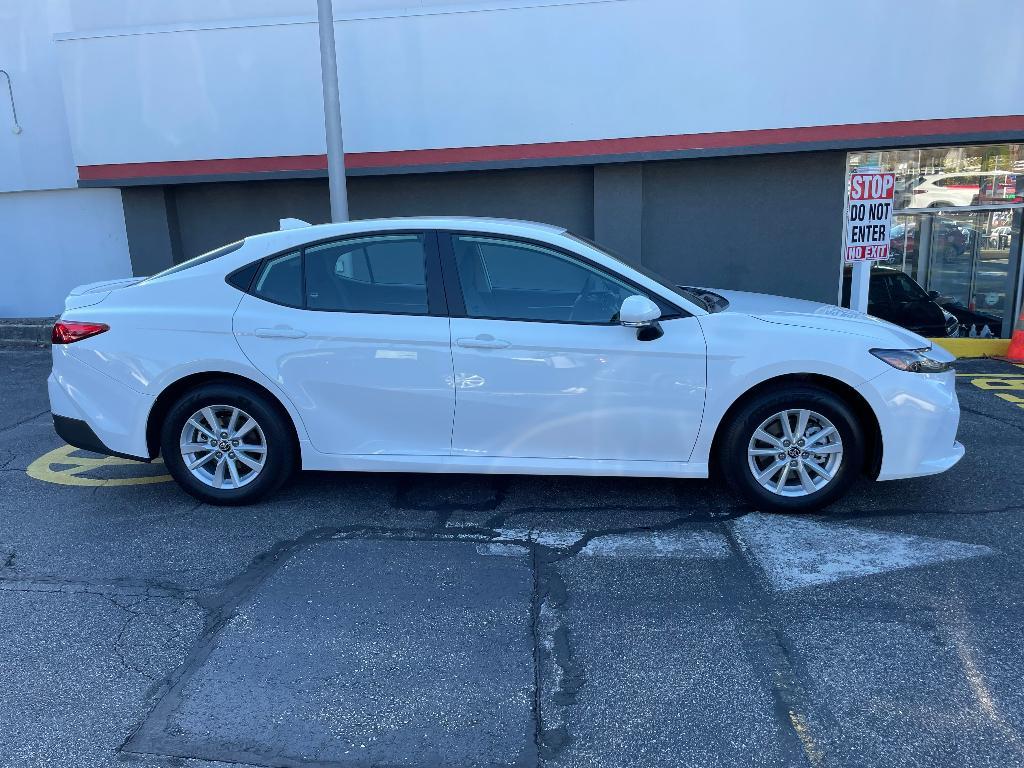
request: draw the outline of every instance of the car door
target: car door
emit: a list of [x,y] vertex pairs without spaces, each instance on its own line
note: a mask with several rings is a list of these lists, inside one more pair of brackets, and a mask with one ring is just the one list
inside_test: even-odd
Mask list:
[[234,315],[234,333],[245,355],[261,372],[280,385],[297,409],[315,450],[332,454],[449,454],[454,406],[449,326],[433,232],[387,232],[336,239],[266,258]]
[[616,317],[623,298],[645,292],[572,252],[544,244],[502,236],[454,232],[441,242],[451,318],[456,395],[453,453],[457,455],[565,459],[688,461],[699,428],[704,402],[706,375],[706,345],[698,320],[663,301],[662,337],[648,341],[639,340],[637,329],[620,326]]

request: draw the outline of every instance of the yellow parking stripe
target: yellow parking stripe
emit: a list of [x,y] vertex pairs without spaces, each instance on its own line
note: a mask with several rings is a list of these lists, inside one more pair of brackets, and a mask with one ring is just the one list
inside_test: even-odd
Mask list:
[[[114,457],[92,457],[71,455],[80,450],[69,445],[65,445],[43,455],[31,463],[26,470],[27,475],[37,480],[61,485],[94,487],[101,486],[121,486],[160,483],[172,480],[170,475],[135,474],[136,476],[108,478],[89,476],[84,473],[107,467],[126,466],[141,469],[148,467],[145,463]],[[161,459],[155,459],[153,464],[162,464]]]

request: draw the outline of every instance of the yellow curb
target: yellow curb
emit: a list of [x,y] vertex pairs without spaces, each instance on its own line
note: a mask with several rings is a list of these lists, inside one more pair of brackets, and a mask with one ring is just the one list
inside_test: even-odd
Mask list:
[[1009,348],[1010,340],[1006,339],[944,338],[938,338],[929,340],[959,358],[986,357],[996,357],[1005,356]]
[[[75,486],[121,486],[167,482],[172,480],[171,475],[142,475],[134,477],[110,478],[85,477],[83,473],[99,468],[124,465],[128,466],[147,467],[145,463],[114,457],[96,458],[70,455],[80,449],[65,445],[43,455],[31,463],[26,470],[27,475],[34,479],[55,484]],[[159,458],[152,463],[162,463]],[[53,467],[60,466],[60,470]]]

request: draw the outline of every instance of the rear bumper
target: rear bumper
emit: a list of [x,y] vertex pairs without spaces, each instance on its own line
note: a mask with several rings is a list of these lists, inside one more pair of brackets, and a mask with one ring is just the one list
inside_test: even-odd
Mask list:
[[944,472],[956,464],[965,454],[964,446],[955,440],[961,413],[955,389],[955,375],[952,371],[941,374],[920,374],[903,372],[893,369],[861,385],[858,390],[868,401],[878,418],[882,439],[882,459],[878,480],[889,480],[923,476]]
[[146,461],[151,459],[146,439],[146,424],[154,398],[135,391],[67,353],[67,345],[53,346],[53,370],[48,380],[48,391],[51,409],[58,434],[69,444],[110,455]]
[[151,461],[151,459],[126,454],[115,451],[106,446],[87,423],[83,420],[52,414],[55,431],[60,438],[72,446],[97,453],[145,462]]

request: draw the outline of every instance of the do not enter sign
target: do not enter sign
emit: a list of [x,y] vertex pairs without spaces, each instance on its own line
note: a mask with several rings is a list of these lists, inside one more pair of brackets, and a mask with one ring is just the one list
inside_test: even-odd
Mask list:
[[851,175],[847,199],[847,221],[845,251],[845,262],[886,260],[889,256],[890,232],[895,186],[895,178],[893,173],[855,173]]

